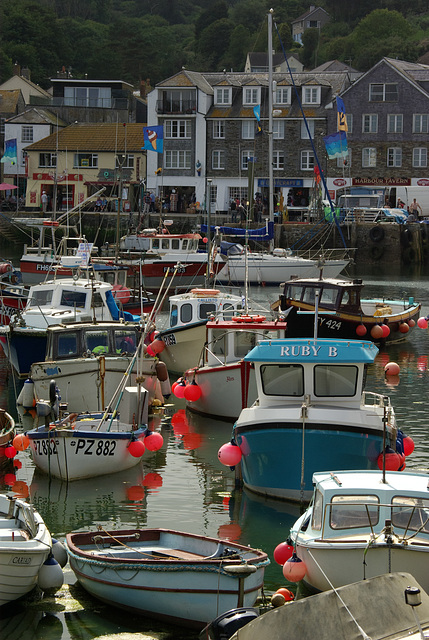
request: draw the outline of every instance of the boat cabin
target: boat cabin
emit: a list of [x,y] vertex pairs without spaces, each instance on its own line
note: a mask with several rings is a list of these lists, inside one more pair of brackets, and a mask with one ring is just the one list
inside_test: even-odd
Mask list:
[[311,278],[309,279],[301,279],[291,280],[285,283],[283,293],[280,297],[280,306],[283,311],[292,306],[305,310],[313,309],[316,301],[316,293],[318,293],[318,301],[319,309],[324,309],[356,314],[361,312],[361,292],[364,285],[361,279],[349,280]]
[[235,316],[234,319],[223,321],[218,319],[207,322],[206,329],[207,334],[206,345],[204,352],[204,365],[215,367],[220,365],[224,365],[242,360],[257,344],[261,340],[269,341],[285,338],[287,323],[280,321],[268,321],[261,316],[253,316],[262,319],[240,322],[236,320],[246,316]]
[[386,472],[386,482],[382,482],[382,473],[378,471],[338,471],[333,473],[320,472],[313,475],[314,490],[311,513],[311,520],[304,520],[305,524],[300,529],[305,531],[309,525],[313,532],[319,532],[320,541],[329,538],[371,533],[384,527],[389,520],[396,534],[412,538],[416,531],[429,537],[429,492],[427,475],[403,472]]
[[168,253],[181,254],[197,253],[201,237],[199,233],[179,234],[159,233],[157,229],[145,229],[140,233],[123,236],[120,241],[120,247],[121,251],[136,251],[150,253],[157,255],[164,255]]
[[189,292],[169,297],[169,303],[170,307],[169,314],[169,328],[177,328],[183,326],[187,326],[191,324],[204,323],[211,317],[223,320],[229,320],[238,312],[242,310],[243,306],[243,300],[241,296],[228,293],[215,289],[193,289]]
[[46,361],[55,361],[83,357],[102,355],[108,357],[134,354],[140,339],[140,330],[138,326],[126,323],[99,322],[101,323],[78,323],[70,325],[56,325],[48,328],[47,333]]
[[[97,253],[98,249],[92,243],[88,243],[85,238],[78,236],[78,232],[76,226],[72,226],[55,221],[50,218],[45,219],[35,218],[26,218],[19,220],[19,224],[31,230],[32,241],[30,246],[24,245],[23,257],[28,256],[41,256],[45,255],[50,258],[54,256],[62,256],[71,258],[77,256],[85,257],[87,263],[87,255]],[[79,260],[77,263],[73,262],[70,266],[78,266],[83,260]],[[56,235],[60,230],[62,237]],[[75,236],[69,236],[70,232],[76,234]],[[37,232],[37,237],[34,237],[34,232]]]
[[367,366],[373,362],[378,350],[374,343],[368,341],[320,339],[290,339],[283,340],[262,340],[243,359],[255,364],[259,406],[272,406],[290,404],[301,406],[303,402],[316,405],[343,406],[359,408],[362,402],[372,404],[382,403],[383,395],[366,392],[363,397]]

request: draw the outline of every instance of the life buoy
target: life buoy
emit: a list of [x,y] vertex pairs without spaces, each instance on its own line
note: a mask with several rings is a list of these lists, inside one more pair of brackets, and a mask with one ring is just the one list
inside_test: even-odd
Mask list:
[[50,227],[57,227],[59,226],[59,222],[57,221],[43,221],[43,226]]
[[384,247],[379,245],[372,245],[370,249],[370,255],[373,260],[380,260],[384,253]]
[[382,240],[383,240],[385,233],[384,235],[384,230],[382,226],[378,225],[370,229],[369,234],[370,239],[374,242],[378,242]]
[[196,288],[191,290],[192,294],[204,297],[210,297],[217,296],[220,292],[219,290],[213,289],[198,289]]
[[120,301],[122,304],[126,304],[130,301],[131,293],[129,289],[123,285],[121,285],[117,284],[112,287],[112,294],[116,300]]
[[238,317],[240,322],[247,323],[251,322],[250,323],[254,321],[254,317],[249,315],[243,315]]
[[0,274],[4,274],[10,271],[12,271],[12,265],[9,263],[0,263]]
[[266,320],[266,316],[260,315],[257,315],[253,316],[253,321],[256,322],[262,322]]

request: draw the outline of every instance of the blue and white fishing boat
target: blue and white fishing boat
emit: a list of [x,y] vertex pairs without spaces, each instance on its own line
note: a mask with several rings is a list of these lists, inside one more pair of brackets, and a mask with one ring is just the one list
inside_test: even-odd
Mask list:
[[387,445],[396,451],[397,429],[395,415],[388,396],[364,391],[366,367],[373,362],[379,348],[370,341],[321,339],[262,340],[243,360],[254,363],[258,397],[251,407],[243,409],[233,429],[233,441],[242,449],[241,468],[244,486],[257,493],[277,498],[298,501],[309,501],[312,493],[312,476],[314,472],[326,469],[377,469],[378,457]]

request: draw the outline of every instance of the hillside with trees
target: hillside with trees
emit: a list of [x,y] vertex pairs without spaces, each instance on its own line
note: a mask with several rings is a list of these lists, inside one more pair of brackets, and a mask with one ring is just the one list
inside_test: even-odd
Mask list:
[[0,4],[0,83],[10,77],[15,62],[30,69],[32,80],[47,89],[50,85],[49,79],[64,67],[76,78],[87,76],[94,79],[117,78],[138,86],[139,81],[149,79],[152,85],[174,74],[182,67],[199,71],[217,71],[224,68],[243,71],[247,52],[267,50],[266,14],[272,6],[276,28],[272,42],[277,51],[282,50],[277,31],[280,35],[285,51],[294,51],[308,70],[331,59],[338,59],[363,72],[384,56],[416,62],[429,48],[429,0],[414,0],[408,4],[400,0],[321,0],[318,4],[330,14],[332,20],[321,30],[309,29],[305,32],[302,46],[292,42],[291,22],[309,9],[311,2],[299,0],[156,0],[17,0],[3,0]]

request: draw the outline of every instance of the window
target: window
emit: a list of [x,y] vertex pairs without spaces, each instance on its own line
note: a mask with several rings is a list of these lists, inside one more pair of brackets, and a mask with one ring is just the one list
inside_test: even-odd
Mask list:
[[213,123],[213,138],[217,139],[221,138],[224,139],[225,137],[225,122],[222,120],[215,120]]
[[255,121],[253,120],[245,120],[243,121],[242,122],[242,139],[254,139],[255,135]]
[[428,124],[429,120],[429,114],[413,114],[413,133],[429,133],[429,128]]
[[426,146],[421,148],[414,148],[413,151],[413,167],[427,167],[427,150]]
[[368,527],[377,525],[379,518],[379,501],[377,496],[373,495],[346,495],[342,496],[333,496],[331,501],[330,516],[330,527],[333,529],[346,529],[360,527]]
[[322,525],[323,511],[323,498],[321,492],[316,489],[312,512],[312,529],[320,530]]
[[253,158],[254,156],[253,151],[249,150],[243,150],[245,151],[241,151],[241,168],[242,170],[246,170],[248,169],[248,165],[249,159]]
[[182,324],[186,324],[190,322],[192,319],[193,312],[193,308],[191,304],[186,303],[181,306],[180,311],[180,320]]
[[403,133],[403,114],[389,114],[387,117],[387,133]]
[[85,153],[81,154],[77,153],[74,156],[74,168],[82,167],[97,168],[98,166],[98,154]]
[[212,153],[212,169],[221,170],[225,169],[225,159],[226,155],[224,150],[213,150]]
[[314,395],[320,397],[353,397],[356,393],[356,388],[358,373],[358,368],[354,365],[316,365],[314,368]]
[[191,169],[191,151],[171,150],[167,150],[165,153],[165,169]]
[[276,89],[275,96],[274,100],[276,105],[290,105],[291,101],[291,87],[287,86],[288,87],[277,87]]
[[[315,124],[314,120],[307,120],[308,128],[308,130],[306,125],[305,120],[302,120],[301,125],[301,139],[310,139],[310,137],[314,139],[314,134]],[[309,135],[308,131],[309,130],[310,134],[311,135]]]
[[84,308],[86,303],[87,295],[86,293],[72,290],[63,290],[61,295],[60,306],[75,307],[80,308]]
[[362,151],[362,167],[376,167],[376,148],[363,148]]
[[24,125],[21,129],[21,142],[25,143],[29,143],[33,142],[33,127]]
[[129,353],[127,354],[135,353],[136,349],[136,333],[132,331],[120,330],[122,331],[114,331],[114,339],[115,351],[121,353]]
[[303,87],[302,92],[302,105],[309,105],[320,104],[320,87]]
[[201,303],[198,308],[198,318],[201,320],[207,320],[210,314],[216,315],[216,313],[217,309],[215,304],[213,303]]
[[273,120],[273,139],[284,139],[285,125],[285,124],[284,120]]
[[302,365],[279,364],[262,365],[260,370],[261,374],[261,378],[264,394],[268,395],[289,396],[302,396],[304,392],[304,375]]
[[5,124],[6,118],[4,117],[0,117],[0,135],[4,135],[5,133]]
[[[134,166],[134,156],[132,155],[126,155],[125,159],[122,163],[122,168],[131,168],[131,170]],[[119,161],[117,156],[116,155],[115,162],[115,168],[118,169],[120,165],[119,166]]]
[[165,137],[168,138],[191,138],[191,120],[166,120],[164,125]]
[[56,167],[57,165],[57,158],[56,154],[52,153],[40,153],[39,156],[39,167],[50,168]]
[[57,351],[59,357],[65,357],[76,356],[78,353],[78,347],[77,332],[67,332],[58,334],[58,342]]
[[273,151],[273,169],[275,170],[279,170],[284,169],[285,164],[285,160],[284,151],[283,151],[275,150],[277,151]]
[[352,133],[353,129],[353,114],[346,114],[346,119],[348,131],[349,134]]
[[377,133],[378,129],[378,114],[363,114],[362,119],[362,133]]
[[254,332],[246,331],[240,331],[238,332],[233,332],[234,340],[234,356],[238,359],[244,358],[245,355],[255,346],[258,336]]
[[31,306],[42,306],[46,305],[51,304],[52,300],[53,293],[53,289],[39,289],[41,290],[34,289],[32,294],[31,301]]
[[301,170],[313,170],[315,165],[315,162],[314,155],[313,151],[301,151]]
[[385,84],[369,84],[369,101],[374,102],[398,102],[398,85],[395,83],[387,83]]
[[259,104],[260,100],[259,98],[260,94],[260,87],[243,87],[243,105],[255,105]]
[[230,200],[234,199],[235,201],[237,198],[241,201],[243,198],[246,202],[247,200],[247,187],[229,187],[229,196]]
[[90,331],[86,333],[84,342],[85,350],[96,355],[101,355],[109,352],[109,346],[108,331]]
[[391,508],[391,514],[392,526],[413,531],[418,531],[426,535],[429,531],[429,501],[424,499],[411,496],[396,496],[392,499]]
[[162,93],[162,110],[167,113],[194,113],[196,110],[196,92],[192,89],[185,89],[179,90],[167,90]]
[[352,162],[352,151],[350,147],[348,147],[348,155],[344,157],[338,157],[337,160],[337,167],[339,168],[346,167],[350,167]]
[[215,91],[215,104],[222,105],[230,105],[231,103],[231,88],[227,87],[217,87]]
[[85,107],[112,108],[113,104],[110,87],[72,87],[66,86],[64,89],[64,103],[66,106]]
[[401,167],[402,165],[402,150],[399,146],[398,148],[388,148],[387,153],[387,166],[390,167]]

